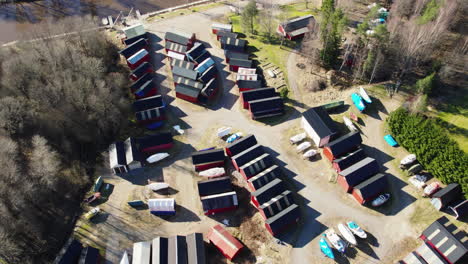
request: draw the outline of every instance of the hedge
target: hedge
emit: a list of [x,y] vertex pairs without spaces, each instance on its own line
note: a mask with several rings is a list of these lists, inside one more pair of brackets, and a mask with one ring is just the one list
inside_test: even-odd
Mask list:
[[429,172],[440,180],[445,184],[452,183],[457,183],[461,185],[465,195],[468,199],[468,154],[461,150],[456,142],[450,139],[447,134],[445,129],[437,124],[435,120],[420,114],[411,114],[405,109],[401,108],[391,113],[387,121],[392,134],[400,145],[404,147],[410,152],[416,154],[418,160],[425,168]]

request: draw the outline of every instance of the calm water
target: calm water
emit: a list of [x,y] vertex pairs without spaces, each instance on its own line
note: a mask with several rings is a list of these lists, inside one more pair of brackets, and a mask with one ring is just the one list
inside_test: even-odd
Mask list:
[[132,7],[139,10],[142,14],[195,1],[196,0],[45,0],[16,4],[0,4],[0,43],[4,43],[22,38],[28,38],[28,32],[36,25],[42,21],[59,21],[62,17],[79,16],[89,14],[95,16],[102,17],[111,15],[115,18],[122,10],[126,15]]

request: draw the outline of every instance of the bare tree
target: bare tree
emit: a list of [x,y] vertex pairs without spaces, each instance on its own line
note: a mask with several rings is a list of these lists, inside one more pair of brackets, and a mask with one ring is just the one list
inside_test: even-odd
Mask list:
[[269,41],[271,41],[274,33],[275,31],[275,26],[277,22],[275,18],[274,14],[276,10],[276,7],[270,3],[266,4],[264,4],[264,9],[259,12],[258,23],[260,26],[264,34],[268,40]]
[[48,187],[52,187],[57,181],[57,175],[60,170],[61,166],[61,162],[57,152],[51,149],[51,147],[47,144],[47,140],[39,135],[35,135],[32,139],[32,151],[30,159],[31,174],[39,179],[43,183]]

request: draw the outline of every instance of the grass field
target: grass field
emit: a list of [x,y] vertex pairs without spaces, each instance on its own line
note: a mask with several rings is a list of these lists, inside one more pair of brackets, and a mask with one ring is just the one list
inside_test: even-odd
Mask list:
[[[461,105],[451,104],[450,111],[441,111],[438,113],[438,117],[456,127],[460,133],[452,131],[449,132],[450,137],[455,140],[459,144],[461,149],[467,153],[468,153],[468,107]],[[468,100],[467,96],[463,96],[464,102]]]

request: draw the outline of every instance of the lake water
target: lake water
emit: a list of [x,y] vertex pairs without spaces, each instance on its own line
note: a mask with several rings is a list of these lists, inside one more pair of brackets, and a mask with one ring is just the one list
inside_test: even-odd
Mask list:
[[57,21],[64,17],[79,16],[90,14],[94,16],[103,17],[111,15],[115,18],[122,10],[127,15],[132,7],[140,11],[141,14],[147,13],[195,1],[197,0],[43,0],[41,1],[35,1],[16,4],[0,4],[0,43],[3,43],[19,39],[28,38],[28,33],[34,26],[41,22],[46,20]]

